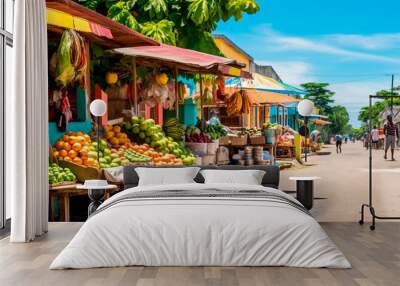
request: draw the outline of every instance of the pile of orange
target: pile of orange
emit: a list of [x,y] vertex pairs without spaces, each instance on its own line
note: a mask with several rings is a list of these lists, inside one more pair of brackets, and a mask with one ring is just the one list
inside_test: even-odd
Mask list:
[[117,125],[113,126],[112,125],[108,125],[106,126],[105,127],[105,135],[104,137],[111,145],[116,146],[121,146],[125,144],[129,144],[130,143],[130,139],[129,139],[127,134],[123,132],[121,132],[121,127]]
[[91,142],[90,136],[81,132],[68,132],[57,141],[53,148],[53,156],[58,159],[72,162],[79,165],[97,167],[97,160],[88,156],[89,152],[90,152]]

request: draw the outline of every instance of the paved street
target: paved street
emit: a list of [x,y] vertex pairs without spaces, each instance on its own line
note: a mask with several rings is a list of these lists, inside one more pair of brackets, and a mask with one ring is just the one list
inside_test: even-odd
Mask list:
[[[313,156],[309,159],[309,163],[315,165],[298,169],[281,171],[281,190],[295,190],[295,182],[289,181],[289,176],[319,176],[322,180],[316,181],[314,190],[317,197],[326,197],[326,200],[315,200],[312,212],[318,221],[358,221],[361,203],[368,201],[368,151],[362,147],[362,143],[350,143],[342,145],[343,154],[336,154],[335,146],[331,145],[323,149],[325,151],[331,151],[332,155],[318,156]],[[373,176],[374,196],[373,201],[377,214],[381,216],[400,216],[400,151],[396,150],[395,157],[398,161],[385,161],[383,158],[383,150],[373,150],[374,162],[374,171]]]

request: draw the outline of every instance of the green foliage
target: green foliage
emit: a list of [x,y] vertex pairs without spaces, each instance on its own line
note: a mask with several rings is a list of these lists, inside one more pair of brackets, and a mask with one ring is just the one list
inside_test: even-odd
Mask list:
[[215,0],[191,0],[187,2],[191,2],[188,8],[188,17],[198,26],[204,24],[211,19],[215,19],[220,12],[221,10],[219,5],[219,1]]
[[86,7],[93,10],[96,10],[100,3],[104,1],[102,0],[77,0],[75,1]]
[[142,28],[141,31],[143,34],[153,38],[154,39],[162,43],[170,44],[175,45],[176,43],[176,38],[174,30],[174,23],[171,21],[165,20],[161,20],[158,22],[146,22],[142,24]]
[[[385,110],[385,109],[389,108],[392,101],[390,98],[382,100],[380,99],[375,99],[372,105],[371,106],[371,115],[372,125],[375,126],[379,126],[379,114]],[[366,126],[368,125],[369,111],[369,106],[365,106],[361,108],[361,109],[358,116],[358,120],[360,121]],[[385,90],[381,90],[376,93],[376,95],[383,96],[390,96],[392,92]],[[400,99],[396,98],[397,99],[393,99],[393,105],[399,105],[400,103]],[[397,96],[400,95],[396,92],[394,92],[393,95]]]
[[167,0],[147,0],[146,3],[145,5],[144,3],[144,11],[148,12],[151,19],[159,19],[168,14]]
[[106,89],[107,85],[105,78],[106,73],[112,71],[117,73],[119,80],[119,84],[123,84],[129,82],[131,79],[131,58],[117,54],[111,54],[103,49],[104,48],[92,43],[90,52],[91,58],[90,62],[91,78],[91,85],[93,89],[95,83],[100,85],[102,89]]
[[215,44],[211,34],[216,28],[219,21],[226,21],[232,18],[239,20],[242,18],[244,13],[251,14],[255,13],[259,11],[259,7],[255,0],[74,0],[100,13],[105,14],[112,19],[118,22],[164,43],[175,44],[179,46],[217,55],[221,55],[221,53]]
[[355,137],[357,139],[361,139],[364,135],[366,131],[367,130],[363,127],[359,127],[361,128],[352,128],[349,133],[349,134],[351,137]]
[[243,12],[245,12],[249,14],[252,14],[258,12],[259,8],[258,4],[253,1],[243,0],[230,0],[232,1],[227,1],[225,5],[226,10],[230,12],[231,13],[227,15],[229,16],[231,15],[236,19],[234,20],[239,20],[243,18]]
[[328,126],[328,130],[329,128],[331,134],[347,134],[350,130],[349,119],[349,115],[347,110],[344,106],[338,105],[331,107],[331,112],[328,118],[328,119],[331,123],[332,124]]
[[[210,32],[207,32],[197,28],[198,27],[188,27],[186,30],[185,36],[181,36],[177,44],[179,46],[198,51],[205,52],[220,56],[224,56],[220,51],[216,45]],[[196,35],[196,37],[189,36],[191,35]]]
[[140,29],[140,25],[139,24],[135,18],[130,12],[129,8],[132,2],[133,1],[126,1],[128,2],[120,1],[114,4],[109,8],[107,16],[115,21],[128,27],[134,30],[138,30]]
[[320,114],[326,115],[330,115],[332,111],[332,109],[331,105],[334,101],[332,98],[334,94],[335,93],[326,88],[330,85],[327,83],[316,83],[310,82],[301,85],[307,93],[304,97],[304,98],[309,99],[313,101],[315,106],[320,110]]

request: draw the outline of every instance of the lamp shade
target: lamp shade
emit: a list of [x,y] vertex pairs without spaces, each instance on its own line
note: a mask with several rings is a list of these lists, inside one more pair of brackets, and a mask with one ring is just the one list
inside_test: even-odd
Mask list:
[[311,115],[313,110],[314,104],[311,100],[305,99],[298,103],[297,109],[300,115],[305,116],[309,116]]
[[107,107],[106,102],[100,99],[95,99],[97,100],[92,101],[89,108],[92,115],[99,117],[100,117],[106,114],[107,110]]

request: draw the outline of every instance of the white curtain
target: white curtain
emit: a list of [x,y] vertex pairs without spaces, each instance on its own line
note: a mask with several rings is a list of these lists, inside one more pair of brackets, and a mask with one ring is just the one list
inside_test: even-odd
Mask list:
[[13,76],[14,94],[6,98],[6,164],[7,168],[6,179],[6,187],[11,189],[11,198],[12,202],[11,213],[11,233],[10,242],[28,242],[48,231],[48,180],[47,176],[48,160],[48,83],[47,32],[45,0],[19,0],[15,2],[14,35],[14,69]]

